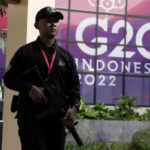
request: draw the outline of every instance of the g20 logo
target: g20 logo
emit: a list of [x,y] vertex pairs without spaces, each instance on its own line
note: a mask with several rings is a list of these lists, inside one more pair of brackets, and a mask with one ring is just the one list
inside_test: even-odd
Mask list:
[[[125,8],[125,0],[99,0],[99,7],[103,9],[107,12],[113,9],[121,9]],[[88,0],[88,2],[92,7],[96,7],[97,3],[97,0]]]
[[[94,25],[96,25],[96,18],[92,17],[93,18],[88,18],[82,21],[79,25],[76,30],[76,34],[75,36],[77,41],[84,41],[83,37],[83,33],[85,29],[89,26]],[[136,34],[135,40],[135,44],[137,45],[144,46],[143,43],[143,38],[146,33],[150,30],[150,23],[146,23],[140,27]],[[116,46],[109,54],[108,56],[111,57],[122,58],[124,57],[124,53],[123,48],[122,46]],[[119,20],[113,24],[111,32],[113,34],[118,34],[120,29],[125,27],[125,21],[123,20]],[[85,53],[93,56],[95,55],[95,49],[88,46],[84,43],[78,43],[79,48]],[[126,34],[126,44],[128,44],[132,39],[134,34],[132,25],[128,22],[126,24],[127,33]],[[98,21],[98,26],[101,27],[106,33],[108,30],[108,20],[107,18],[103,19],[103,20],[99,18]],[[141,56],[142,56],[147,59],[150,59],[150,52],[146,49],[141,47],[137,47],[137,49]],[[96,37],[92,39],[91,42],[96,42],[96,39],[98,43],[107,43],[108,41],[107,37],[97,37],[97,40]],[[97,49],[97,55],[101,55],[107,52],[107,45],[103,45]],[[130,58],[134,56],[136,52],[126,51],[126,58]],[[124,44],[125,40],[125,38],[123,38],[120,42],[119,44]]]

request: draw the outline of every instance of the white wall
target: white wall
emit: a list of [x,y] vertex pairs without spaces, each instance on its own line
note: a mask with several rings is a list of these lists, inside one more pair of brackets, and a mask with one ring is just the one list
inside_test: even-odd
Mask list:
[[35,19],[36,14],[38,11],[39,10],[43,7],[49,6],[53,6],[54,8],[55,4],[55,0],[28,0],[28,11],[27,26],[27,43],[32,41],[35,40],[35,39],[38,35],[38,29],[37,31],[34,27]]

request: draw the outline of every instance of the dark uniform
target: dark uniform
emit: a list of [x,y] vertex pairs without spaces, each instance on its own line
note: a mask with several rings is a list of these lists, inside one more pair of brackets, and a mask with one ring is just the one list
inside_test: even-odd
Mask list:
[[58,46],[56,41],[50,48],[46,47],[41,41],[39,36],[36,41],[30,43],[23,46],[16,52],[9,65],[4,77],[4,82],[7,87],[13,90],[19,91],[20,100],[16,118],[18,119],[19,133],[21,140],[22,146],[22,150],[58,150],[63,149],[65,141],[65,128],[59,117],[50,116],[40,121],[36,120],[35,116],[45,110],[45,102],[39,103],[34,103],[28,94],[33,84],[34,85],[40,88],[43,84],[41,78],[44,79],[46,78],[48,70],[46,63],[40,49],[43,49],[45,52],[49,62],[51,62],[52,56],[56,49],[56,56],[51,73],[47,82],[54,85],[61,93],[63,95],[67,97],[67,101],[66,102],[68,106],[78,105],[80,98],[80,86],[78,76],[76,69],[76,66],[72,57],[69,53],[62,48]]

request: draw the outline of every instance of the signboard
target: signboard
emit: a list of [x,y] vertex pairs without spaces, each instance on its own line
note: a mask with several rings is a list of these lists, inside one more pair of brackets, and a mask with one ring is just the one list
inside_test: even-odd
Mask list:
[[8,21],[7,12],[7,8],[6,11],[6,16],[5,14],[2,16],[0,16],[0,81],[3,77],[5,69],[6,57],[6,46],[7,32],[7,19]]
[[[81,86],[81,93],[84,98],[87,99],[89,103],[93,103],[94,95],[94,90],[96,90],[96,102],[103,102],[106,104],[115,104],[114,97],[120,97],[122,92],[123,80],[123,71],[127,75],[125,78],[125,93],[137,97],[137,105],[150,105],[150,41],[150,16],[149,18],[150,12],[148,0],[137,0],[133,2],[133,0],[128,0],[127,4],[125,0],[99,0],[99,2],[95,0],[71,0],[69,5],[68,1],[60,0],[56,0],[56,8],[63,8],[62,11],[59,9],[64,15],[65,19],[60,23],[60,32],[56,39],[64,40],[65,41],[60,43],[65,49],[68,48],[75,60],[79,74]],[[66,46],[65,40],[69,40],[68,46]],[[68,6],[70,6],[70,11],[68,11]],[[68,31],[68,24],[70,25]],[[68,15],[70,19],[68,21]]]

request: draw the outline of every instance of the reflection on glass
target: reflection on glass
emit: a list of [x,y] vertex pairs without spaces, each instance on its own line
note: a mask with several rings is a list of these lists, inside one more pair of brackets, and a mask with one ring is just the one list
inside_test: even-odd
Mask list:
[[70,43],[69,48],[69,52],[71,53],[75,60],[75,62],[77,66],[78,71],[81,72],[94,72],[95,68],[95,53],[96,51],[95,46],[94,44],[80,43]]
[[122,64],[124,56],[124,48],[123,46],[115,45],[117,46],[102,45],[98,45],[97,54],[98,54],[97,59],[97,72],[100,73],[109,73],[114,74],[123,73],[123,66]]
[[135,15],[141,16],[139,15],[144,16],[149,16],[150,12],[149,5],[149,0],[135,0],[133,3],[133,0],[128,0],[128,5],[127,9],[128,7],[128,12],[126,13],[130,14]]
[[71,9],[85,10],[88,11],[96,11],[97,7],[97,1],[93,0],[71,0]]
[[117,16],[105,15],[99,15],[98,22],[98,43],[111,43],[120,44],[124,44],[125,30],[125,22],[124,17]]
[[68,1],[70,0],[55,0],[55,7],[58,8],[56,7],[64,8],[68,8]]
[[65,49],[66,51],[67,49],[66,50],[67,47],[67,42],[65,41],[66,42],[62,42],[58,41],[58,45]]
[[113,13],[120,14],[124,14],[125,12],[126,0],[99,0],[99,12]]
[[56,39],[67,40],[67,36],[68,24],[68,11],[65,11],[57,10],[63,14],[64,18],[63,20],[59,20],[59,31],[57,35],[56,34]]
[[88,103],[93,104],[94,102],[94,85],[95,79],[93,74],[89,74],[83,75],[85,74],[79,74],[80,84],[80,89],[82,97],[88,101]]
[[[125,66],[125,70],[126,74],[139,75],[147,75],[145,76],[149,75],[150,77],[150,54],[147,53],[150,53],[150,48],[148,51],[148,49],[143,47],[142,49],[145,49],[145,51],[140,51],[138,50],[142,48],[140,47],[126,47],[126,52],[129,52],[134,54],[132,55],[127,59],[126,58]],[[149,56],[149,60],[148,58]]]
[[96,14],[84,13],[71,12],[70,25],[70,35],[69,39],[71,40],[82,41],[95,42],[96,32]]
[[126,77],[125,84],[126,82],[125,94],[127,95],[129,94],[131,96],[135,96],[137,98],[136,103],[137,105],[148,106],[150,105],[150,80],[149,78],[137,77]]
[[96,102],[103,102],[105,104],[116,104],[116,101],[114,99],[121,96],[122,92],[122,77],[113,75],[103,75],[99,74],[101,75],[97,75],[96,86]]
[[144,46],[150,46],[149,38],[150,34],[150,19],[138,18],[128,17],[127,20],[127,22],[129,26],[127,28],[127,35],[126,35],[128,40],[126,44],[129,45]]

